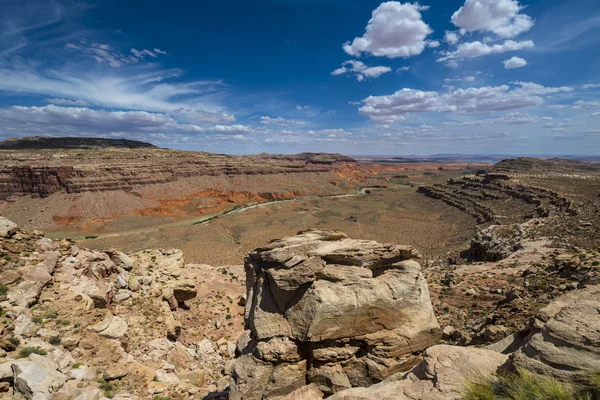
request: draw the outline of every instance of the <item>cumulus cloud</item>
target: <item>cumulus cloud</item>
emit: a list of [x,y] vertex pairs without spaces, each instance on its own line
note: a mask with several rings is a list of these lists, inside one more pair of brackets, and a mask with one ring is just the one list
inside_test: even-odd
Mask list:
[[51,104],[43,107],[37,107],[13,106],[8,108],[0,109],[0,120],[2,124],[4,133],[14,132],[20,136],[26,135],[49,134],[73,134],[77,135],[90,134],[129,133],[158,133],[181,132],[204,132],[204,128],[191,124],[182,124],[165,114],[140,111],[114,111],[98,110],[82,107],[64,107]]
[[466,0],[463,6],[451,16],[451,20],[454,25],[463,30],[469,32],[477,31],[484,32],[491,32],[500,38],[512,38],[530,30],[533,26],[534,22],[530,16],[519,13],[524,9],[517,0]]
[[503,62],[505,69],[515,69],[523,67],[527,65],[528,64],[526,60],[522,58],[518,57],[513,57],[504,61]]
[[387,119],[393,120],[410,113],[439,112],[450,112],[462,114],[475,114],[514,110],[543,103],[542,95],[572,91],[571,87],[545,87],[536,83],[524,82],[513,82],[518,87],[512,88],[507,85],[493,87],[489,86],[477,88],[460,89],[444,94],[433,91],[426,91],[404,88],[391,95],[383,96],[370,96],[363,101],[363,105],[359,110],[361,114],[368,116],[375,121],[381,121]]
[[43,100],[48,103],[59,105],[72,106],[81,106],[85,107],[90,105],[86,102],[81,100],[71,100],[59,98],[47,98]]
[[378,8],[374,10],[366,28],[364,35],[344,44],[343,48],[345,52],[353,56],[359,56],[363,53],[369,53],[376,56],[384,56],[389,58],[408,57],[421,54],[424,50],[428,43],[426,39],[433,31],[422,19],[421,11],[429,9],[425,6],[422,6],[418,3],[402,3],[395,1],[389,1],[381,4]]
[[460,39],[460,36],[455,32],[450,31],[446,31],[444,38],[444,41],[450,45],[454,45],[458,43]]
[[212,130],[213,132],[223,134],[228,134],[232,135],[239,134],[246,134],[255,132],[253,128],[245,125],[235,124],[237,125],[216,125]]
[[382,75],[391,71],[391,67],[382,66],[370,67],[359,61],[354,60],[350,60],[343,63],[341,67],[333,71],[330,75],[336,76],[348,73],[354,75],[359,82],[363,81],[366,78],[376,78]]
[[572,108],[577,110],[584,109],[591,109],[600,108],[600,101],[588,101],[580,100],[575,102]]
[[447,52],[443,53],[443,57],[437,59],[438,62],[451,62],[462,59],[471,58],[476,58],[494,54],[498,54],[530,48],[534,47],[534,43],[530,40],[524,41],[518,41],[508,40],[501,44],[488,45],[479,41],[469,42],[458,45],[457,49],[452,52]]
[[268,125],[269,124],[281,125],[285,126],[288,125],[306,125],[310,123],[308,121],[291,119],[286,119],[282,117],[273,118],[266,116],[261,116],[260,119],[262,124]]

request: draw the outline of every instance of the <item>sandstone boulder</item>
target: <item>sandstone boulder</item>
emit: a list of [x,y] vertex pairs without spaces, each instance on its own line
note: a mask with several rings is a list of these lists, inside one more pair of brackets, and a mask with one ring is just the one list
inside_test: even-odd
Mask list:
[[9,237],[13,235],[16,231],[18,227],[15,223],[11,221],[4,217],[0,217],[0,237],[3,238]]
[[[415,354],[439,342],[441,330],[434,315],[427,286],[418,263],[413,259],[420,258],[419,253],[409,246],[385,245],[372,241],[351,239],[339,231],[308,230],[293,237],[275,241],[250,253],[245,262],[247,294],[245,320],[251,336],[236,364],[231,385],[232,398],[253,399],[285,396],[297,389],[296,382],[302,380],[315,383],[321,392],[328,394],[355,386],[367,386],[378,382],[397,372],[409,370],[414,364]],[[299,379],[282,380],[282,373],[286,372]],[[251,366],[262,373],[258,374],[247,373]]]
[[99,335],[111,339],[118,339],[122,337],[125,333],[128,327],[127,323],[122,317],[114,316],[109,314],[105,319],[92,326],[87,329],[91,331],[95,332]]
[[57,391],[67,380],[67,376],[55,370],[50,369],[43,365],[29,360],[16,360],[11,365],[13,371],[14,387],[15,392],[20,394],[29,400],[45,400],[49,398],[51,394]]
[[575,380],[579,377],[600,370],[600,313],[600,286],[596,285],[571,292],[560,297],[539,312],[533,320],[530,327],[530,334],[522,347],[512,354],[510,362],[513,367],[525,368],[538,374],[549,375],[564,381]]

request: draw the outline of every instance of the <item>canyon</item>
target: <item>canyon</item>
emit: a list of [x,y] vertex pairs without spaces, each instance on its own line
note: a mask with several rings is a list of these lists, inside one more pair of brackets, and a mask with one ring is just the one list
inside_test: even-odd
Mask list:
[[1,151],[0,248],[0,399],[240,399],[361,399],[471,399],[472,390],[503,381],[504,377],[543,376],[570,392],[600,394],[592,379],[600,370],[596,310],[600,305],[600,165],[562,159],[516,158],[490,164],[460,160],[383,160],[323,154],[233,156],[159,149],[139,144],[96,140],[64,149],[61,141],[41,150],[29,141]]

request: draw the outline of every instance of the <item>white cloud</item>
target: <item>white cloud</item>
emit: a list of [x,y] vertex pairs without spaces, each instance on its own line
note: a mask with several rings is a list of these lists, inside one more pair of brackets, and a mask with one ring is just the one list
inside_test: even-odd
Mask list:
[[501,38],[512,38],[530,30],[534,26],[534,21],[528,16],[519,12],[525,7],[520,6],[518,0],[466,0],[463,6],[452,15],[451,20],[454,25],[463,30],[469,32],[475,31],[490,32]]
[[72,51],[78,51],[88,55],[94,59],[99,63],[105,63],[110,66],[115,68],[120,67],[126,64],[136,64],[144,60],[148,57],[155,58],[159,55],[165,55],[167,53],[159,49],[148,50],[148,49],[137,50],[133,47],[130,51],[131,54],[126,55],[121,53],[108,44],[94,43],[88,44],[86,40],[80,40],[78,44],[68,43],[65,46],[66,49]]
[[64,107],[51,104],[43,107],[32,107],[16,106],[0,109],[0,118],[3,128],[3,133],[14,134],[20,136],[42,134],[76,134],[74,135],[121,133],[159,133],[182,132],[204,132],[204,128],[190,124],[182,124],[167,115],[159,113],[151,113],[143,111],[110,111],[79,107]]
[[227,134],[235,135],[234,134],[254,133],[254,128],[244,125],[236,124],[238,125],[217,125],[211,130],[216,133]]
[[15,62],[10,66],[0,66],[0,90],[27,95],[38,95],[64,99],[77,99],[88,104],[100,107],[133,110],[143,110],[155,112],[176,112],[181,109],[203,114],[205,119],[210,122],[208,116],[213,113],[212,118],[224,122],[231,122],[232,117],[222,111],[222,107],[217,104],[215,95],[227,88],[221,81],[181,81],[183,71],[176,69],[161,69],[151,65],[138,65],[121,68],[89,69],[75,63],[58,69],[44,69],[37,63]]
[[460,36],[455,32],[450,31],[446,31],[444,38],[444,41],[450,45],[454,45],[458,43],[460,39]]
[[460,89],[444,94],[432,91],[424,91],[405,88],[391,95],[383,96],[371,96],[363,101],[364,105],[359,109],[360,113],[368,116],[373,120],[379,122],[386,120],[392,120],[410,113],[439,112],[450,112],[462,114],[472,114],[514,110],[543,103],[543,98],[538,96],[554,93],[567,92],[573,89],[569,87],[545,87],[541,85],[529,82],[514,82],[518,87],[512,89],[507,85],[492,87],[487,87]]
[[439,41],[435,40],[432,40],[427,42],[427,47],[431,48],[435,48],[440,47],[441,43]]
[[554,105],[549,105],[546,107],[553,109],[564,109],[569,107],[568,105],[558,104],[552,104]]
[[343,63],[341,67],[333,71],[330,75],[336,76],[348,73],[355,75],[358,81],[362,81],[366,78],[376,78],[382,75],[391,71],[391,68],[383,66],[370,67],[359,61],[354,60],[350,60]]
[[477,79],[476,78],[475,76],[465,76],[467,77],[451,78],[447,78],[443,80],[448,83],[453,82],[473,82]]
[[300,140],[296,139],[291,139],[273,138],[267,138],[266,140],[265,138],[265,143],[282,144],[295,144],[300,143]]
[[507,52],[520,50],[534,47],[534,43],[530,40],[526,41],[518,41],[508,40],[501,44],[490,45],[477,41],[460,44],[455,51],[443,53],[443,57],[437,59],[438,62],[449,62],[469,58],[475,58],[495,54],[499,54]]
[[600,84],[587,84],[583,85],[583,88],[586,89],[600,88]]
[[575,102],[572,108],[577,110],[584,109],[591,109],[600,108],[600,101],[585,101],[581,100]]
[[600,116],[600,112],[595,112],[591,114],[591,117],[598,117]]
[[373,11],[372,16],[365,30],[364,35],[344,44],[343,49],[352,56],[359,56],[363,53],[369,53],[376,56],[384,56],[389,58],[408,57],[421,54],[427,45],[426,37],[434,31],[422,19],[421,11],[429,9],[416,3],[402,3],[395,1],[389,1],[383,3]]
[[269,124],[284,125],[282,126],[291,125],[306,125],[310,123],[308,121],[291,119],[286,119],[281,117],[273,118],[266,116],[261,116],[260,119],[262,124],[268,125]]
[[460,122],[444,122],[443,125],[450,126],[479,126],[499,123],[513,125],[518,125],[542,122],[552,120],[552,117],[542,117],[534,116],[528,113],[512,112],[503,115],[497,118],[471,120]]
[[569,92],[573,91],[573,88],[568,86],[554,87],[545,87],[542,85],[533,82],[513,81],[512,84],[520,86],[518,90],[519,92],[528,94],[529,95],[545,95],[558,93],[565,92]]
[[296,105],[298,106],[294,107],[298,110],[307,110],[311,107],[306,105],[307,106]]
[[408,66],[403,66],[405,67],[401,67],[396,70],[396,74],[399,75],[400,75],[404,72],[406,72],[410,70],[410,67]]
[[526,60],[522,58],[518,57],[513,57],[504,61],[503,62],[505,69],[515,69],[523,67],[527,65],[528,64]]
[[47,98],[43,100],[48,103],[59,105],[72,106],[81,106],[85,107],[90,105],[89,104],[83,101],[79,100],[71,100],[59,98]]
[[219,124],[235,122],[236,121],[235,116],[224,113],[220,113],[208,112],[203,110],[179,108],[169,112],[169,115],[174,116],[181,120],[184,120],[188,122],[206,124]]

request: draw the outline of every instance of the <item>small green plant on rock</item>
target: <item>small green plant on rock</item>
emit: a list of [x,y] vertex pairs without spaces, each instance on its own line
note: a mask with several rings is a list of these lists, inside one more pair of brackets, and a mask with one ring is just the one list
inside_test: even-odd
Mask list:
[[60,336],[52,336],[54,337],[50,337],[48,341],[51,344],[57,346],[61,344],[61,340],[62,341]]
[[109,398],[113,398],[118,390],[118,386],[114,384],[103,379],[98,379],[97,381],[100,385],[99,384],[99,389],[103,391],[105,396]]
[[43,355],[47,355],[47,351],[38,347],[24,347],[19,353],[17,357],[18,358],[26,358],[33,354]]

